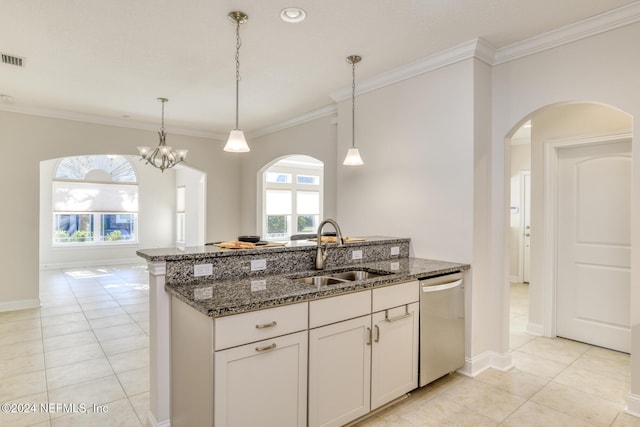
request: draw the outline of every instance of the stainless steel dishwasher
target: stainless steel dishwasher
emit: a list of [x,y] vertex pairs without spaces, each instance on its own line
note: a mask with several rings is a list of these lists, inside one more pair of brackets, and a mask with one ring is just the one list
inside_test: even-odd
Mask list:
[[420,279],[420,364],[419,383],[421,387],[465,365],[465,351],[464,288],[462,272]]

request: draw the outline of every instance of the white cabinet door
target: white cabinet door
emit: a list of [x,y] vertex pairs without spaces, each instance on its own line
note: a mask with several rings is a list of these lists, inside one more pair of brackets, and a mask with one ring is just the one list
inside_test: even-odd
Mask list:
[[216,427],[277,426],[295,426],[302,427],[306,425],[307,383],[307,332],[306,331],[216,352],[215,357],[214,418]]
[[419,303],[414,303],[407,305],[372,314],[373,333],[372,356],[371,411],[418,387],[418,375]]
[[371,316],[369,315],[314,329],[309,331],[309,426],[341,426],[369,412],[370,408],[371,344]]

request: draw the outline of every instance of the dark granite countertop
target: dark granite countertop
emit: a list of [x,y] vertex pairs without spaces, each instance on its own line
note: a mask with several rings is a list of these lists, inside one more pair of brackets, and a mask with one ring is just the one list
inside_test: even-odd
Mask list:
[[[259,246],[249,249],[224,249],[213,245],[189,247],[180,247],[147,249],[137,250],[137,255],[149,261],[173,261],[194,260],[217,257],[235,256],[241,254],[259,255],[265,253],[287,252],[314,249],[317,245],[316,241],[302,240],[296,241],[288,241],[282,246],[275,246],[267,247]],[[375,245],[383,242],[391,244],[394,242],[407,242],[411,239],[380,236],[366,236],[364,241],[359,240],[345,243],[346,246],[353,245],[363,246],[370,245]]]
[[[397,258],[392,260],[363,263],[319,272],[314,270],[234,280],[221,280],[215,281],[202,279],[180,284],[166,284],[165,289],[171,294],[209,317],[218,317],[311,300],[385,286],[426,277],[469,269],[469,265],[442,261],[413,258]],[[357,269],[384,272],[389,274],[365,280],[322,286],[301,284],[294,278]],[[165,251],[163,256],[170,256]]]

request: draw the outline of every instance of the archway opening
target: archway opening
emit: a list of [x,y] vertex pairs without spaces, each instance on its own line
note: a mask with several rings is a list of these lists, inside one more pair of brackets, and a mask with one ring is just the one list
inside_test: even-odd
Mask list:
[[[509,133],[506,140],[507,160],[505,167],[507,187],[506,199],[509,203],[509,213],[505,220],[505,231],[509,237],[508,263],[510,283],[504,285],[512,289],[511,283],[524,282],[522,271],[523,242],[530,242],[530,268],[524,313],[511,311],[510,347],[513,351],[539,335],[557,337],[558,310],[566,310],[558,306],[556,281],[558,252],[557,247],[559,233],[576,225],[557,217],[558,206],[553,201],[566,197],[556,194],[557,172],[553,158],[558,152],[554,145],[565,147],[576,147],[586,144],[605,144],[626,138],[631,139],[632,117],[611,106],[590,102],[551,104],[523,118]],[[522,157],[527,157],[530,164],[530,191],[531,197],[529,206],[524,206],[522,200],[524,174]],[[530,144],[526,147],[518,137],[522,135],[523,124],[530,122]],[[530,207],[530,229],[524,228],[522,219]],[[576,294],[575,303],[586,304]],[[573,282],[580,281],[576,273]],[[594,182],[601,182],[596,177]]]

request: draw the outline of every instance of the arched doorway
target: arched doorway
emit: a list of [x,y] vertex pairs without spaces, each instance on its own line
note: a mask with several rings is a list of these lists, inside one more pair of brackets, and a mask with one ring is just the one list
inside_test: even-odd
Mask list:
[[[558,219],[558,210],[566,209],[553,202],[563,198],[557,194],[558,174],[556,159],[562,151],[591,145],[604,145],[625,139],[630,140],[632,122],[629,115],[609,106],[595,103],[564,103],[547,106],[522,119],[509,134],[508,143],[513,137],[517,129],[527,120],[531,120],[531,270],[529,292],[529,312],[526,330],[530,333],[552,337],[566,333],[562,327],[558,333],[559,310],[563,317],[567,308],[566,301],[556,298],[556,294],[562,297],[563,291],[567,300],[565,284],[557,282],[558,272],[558,262],[565,263],[561,255],[566,255],[566,251],[557,251],[558,238],[563,238],[563,231],[575,227],[575,221],[562,216]],[[610,293],[598,288],[597,284],[589,283],[583,295],[571,294],[569,300],[579,312],[573,316],[588,318],[596,311],[608,316],[617,305],[610,303]],[[585,263],[585,259],[574,259],[570,262],[582,264],[578,270],[586,268],[595,271],[597,262]],[[577,273],[573,271],[564,277],[570,277],[574,287],[577,283],[586,284],[590,280],[577,280],[584,272]],[[506,171],[510,171],[513,147],[508,147]],[[587,338],[570,334],[569,338],[587,341]],[[588,319],[589,325],[597,324],[597,319]],[[602,183],[607,180],[596,178],[592,182]],[[510,233],[510,224],[506,224],[506,231]],[[617,270],[628,268],[618,264]],[[613,246],[619,246],[622,242],[616,242]],[[628,311],[628,299],[624,308]],[[507,182],[513,183],[508,175]]]

